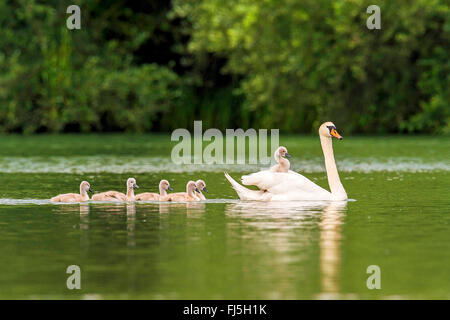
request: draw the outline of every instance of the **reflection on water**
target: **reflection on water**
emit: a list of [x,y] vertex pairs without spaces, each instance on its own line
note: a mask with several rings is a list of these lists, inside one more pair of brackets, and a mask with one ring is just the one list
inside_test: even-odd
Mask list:
[[134,216],[136,213],[136,204],[132,202],[130,203],[126,203],[126,210],[127,216]]
[[80,203],[80,215],[84,215],[89,214],[89,204],[85,203]]
[[320,231],[320,239],[319,243],[320,249],[320,260],[321,282],[321,286],[323,294],[340,292],[339,280],[341,257],[340,251],[341,233],[341,224],[343,223],[344,213],[348,202],[331,202],[330,205],[324,208],[319,225]]
[[[170,157],[145,157],[116,155],[115,157],[93,156],[77,156],[73,155],[69,157],[62,156],[32,157],[0,157],[0,173],[57,173],[78,174],[99,172],[119,174],[132,172],[136,174],[166,172],[174,173],[195,172],[221,172],[225,171],[244,172],[254,172],[265,168],[257,165],[216,164],[212,165],[202,164],[191,164],[175,165]],[[449,171],[450,167],[448,161],[424,161],[420,158],[404,157],[396,157],[377,159],[370,157],[363,157],[357,158],[353,156],[349,158],[339,158],[339,166],[340,172],[378,172],[382,171],[397,172],[417,172],[442,170]],[[302,173],[310,173],[323,172],[323,157],[311,159],[291,159],[291,168],[302,168]]]
[[301,214],[319,211],[330,205],[330,201],[290,201],[282,202],[284,201],[271,202],[241,201],[236,203],[235,203],[228,206],[230,213],[235,212],[251,216],[257,216],[261,214],[268,215],[272,217],[293,217],[296,215],[300,216]]
[[[108,138],[110,143],[105,145],[104,140],[77,136],[68,144],[65,136],[57,144],[42,137],[42,148],[29,148],[20,143],[11,143],[0,161],[0,255],[7,262],[0,265],[0,298],[77,298],[81,295],[111,299],[275,299],[347,298],[349,294],[362,299],[400,296],[415,299],[449,299],[450,240],[447,189],[450,179],[449,140],[442,137],[429,138],[381,139],[352,138],[344,144],[336,145],[337,162],[343,183],[350,197],[359,200],[347,204],[311,202],[265,203],[239,201],[222,172],[225,167],[235,178],[258,169],[245,166],[174,166],[169,157],[159,158],[167,149],[166,140],[155,144],[152,138],[123,137],[118,150],[117,138]],[[76,192],[80,181],[87,179],[96,190],[122,189],[127,178],[133,175],[144,190],[153,192],[164,174],[176,191],[183,191],[188,180],[205,179],[210,190],[207,201],[200,203],[112,203],[54,204],[48,200],[57,193]],[[284,142],[296,157],[291,163],[292,168],[306,173],[307,178],[328,189],[323,160],[316,137],[299,141],[295,138]],[[82,292],[63,290],[67,277],[65,270],[70,264],[79,264],[83,269]],[[386,275],[381,290],[367,290],[365,269],[372,264],[381,265]],[[9,137],[3,141],[28,139]]]
[[[239,219],[240,224],[258,232],[267,231],[268,241],[264,241],[264,246],[278,255],[275,260],[289,259],[288,253],[293,252],[303,247],[313,246],[317,241],[311,241],[312,230],[318,229],[319,262],[320,292],[317,298],[332,298],[340,292],[340,274],[341,254],[340,250],[341,238],[341,226],[344,222],[344,218],[347,202],[312,201],[268,202],[239,201],[225,204],[225,213],[231,218]],[[137,217],[140,212],[146,214],[150,207],[161,215],[167,216],[174,214],[185,213],[187,218],[194,218],[203,217],[208,203],[202,202],[174,203],[125,203],[84,203],[73,205],[64,205],[54,206],[53,210],[59,213],[70,213],[79,212],[81,235],[80,242],[85,251],[89,252],[89,213],[95,207],[96,213],[105,218],[109,216],[124,215],[126,230],[126,244],[128,249],[126,259],[128,264],[132,265],[136,259],[136,253],[132,249],[136,247],[136,231]],[[276,264],[271,271],[280,274],[290,273],[284,264]],[[279,284],[278,291],[283,292],[293,291],[288,282]],[[195,228],[196,221],[188,219],[184,221],[187,228]],[[258,244],[247,240],[248,250],[253,250]],[[130,273],[129,280],[134,284],[136,280]],[[234,232],[233,225],[229,224],[228,232]],[[235,238],[236,234],[229,234],[230,238]],[[303,230],[302,235],[297,232]]]
[[[203,215],[206,208],[206,204],[202,202],[170,203],[158,202],[141,203],[131,202],[87,202],[83,203],[54,205],[53,212],[60,214],[80,213],[80,229],[86,231],[81,233],[81,245],[87,250],[89,246],[89,237],[88,235],[90,220],[89,214],[91,209],[95,209],[96,213],[100,215],[104,218],[108,218],[108,216],[118,216],[126,214],[127,247],[136,247],[136,237],[135,233],[137,212],[146,213],[149,208],[158,208],[159,214],[165,215],[185,212],[187,217],[199,217]],[[139,206],[140,210],[137,210],[137,205]]]
[[127,203],[126,205],[127,221],[127,246],[130,247],[134,247],[136,244],[135,238],[136,218],[136,207],[135,203]]
[[[383,198],[377,206],[370,205],[361,193],[354,196],[361,200],[354,202],[305,201],[301,202],[258,202],[220,199],[188,203],[145,203],[141,202],[105,203],[93,202],[70,204],[44,204],[40,205],[20,204],[3,206],[0,212],[0,234],[3,240],[0,249],[2,256],[14,255],[13,264],[1,266],[0,280],[14,289],[19,275],[26,274],[25,265],[31,261],[39,261],[39,287],[25,287],[32,277],[19,281],[23,288],[23,293],[18,286],[13,297],[40,296],[40,292],[50,292],[56,297],[65,297],[66,293],[59,294],[59,285],[52,282],[55,270],[62,270],[70,264],[79,264],[86,269],[86,294],[104,298],[199,299],[217,298],[300,299],[368,298],[385,293],[367,291],[362,263],[366,266],[374,261],[395,270],[397,264],[419,266],[405,275],[400,267],[395,277],[405,280],[423,270],[424,279],[435,281],[428,285],[429,290],[439,289],[435,297],[446,297],[447,291],[442,281],[449,272],[438,263],[448,261],[448,237],[440,207],[426,215],[427,224],[423,224],[426,216],[417,213],[416,206],[397,207],[391,202],[388,206],[384,203],[394,191],[384,181],[379,182],[384,188],[377,189]],[[404,281],[388,294],[405,296],[432,297],[428,293],[423,295],[414,285],[405,288]],[[430,237],[424,242],[411,244],[411,233]],[[423,228],[411,229],[411,218],[419,226],[422,222]],[[32,245],[16,244],[26,237]],[[424,176],[424,183],[435,184]],[[349,189],[357,190],[349,181]],[[410,195],[405,193],[395,199]],[[435,252],[428,249],[437,246]],[[408,202],[416,200],[409,196]],[[397,227],[392,230],[393,221]],[[416,253],[418,245],[420,254]]]
[[[240,215],[243,221],[253,228],[270,231],[270,240],[267,244],[271,249],[275,249],[280,253],[278,259],[282,259],[283,252],[289,252],[291,246],[302,246],[306,243],[298,242],[292,239],[293,234],[290,235],[289,232],[296,233],[300,227],[306,231],[310,230],[313,226],[318,224],[319,228],[319,244],[320,254],[319,258],[321,294],[317,297],[322,298],[332,298],[334,294],[340,292],[339,280],[341,257],[340,251],[341,231],[341,225],[344,219],[344,215],[347,205],[347,201],[339,202],[318,201],[310,202],[255,202],[249,201],[227,205],[227,213],[232,216]],[[283,284],[279,284],[279,290],[289,291],[287,287],[282,288]],[[288,271],[281,269],[276,270],[271,270],[279,273]],[[320,220],[317,224],[314,217],[319,217]],[[314,241],[308,244],[313,245]]]
[[169,203],[162,202],[158,203],[159,208],[159,212],[160,214],[164,214],[175,213],[180,212],[180,210],[185,211],[182,209],[186,209],[187,214],[190,215],[189,214],[204,213],[206,207],[205,203],[201,202],[197,202],[175,203]]

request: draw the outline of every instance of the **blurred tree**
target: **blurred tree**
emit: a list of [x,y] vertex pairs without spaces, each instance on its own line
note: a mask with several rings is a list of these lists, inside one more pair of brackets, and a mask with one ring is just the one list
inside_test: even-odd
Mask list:
[[106,131],[116,130],[141,132],[151,130],[159,113],[168,111],[181,95],[182,82],[171,67],[171,61],[165,61],[168,65],[161,65],[141,59],[139,65],[140,55],[136,53],[157,31],[162,21],[158,14],[135,13],[127,6],[125,1],[99,1],[81,0],[77,2],[82,9],[82,30],[71,31],[66,28],[66,9],[73,1],[6,0],[0,3],[0,28],[2,32],[0,39],[0,127],[3,132],[11,132]]
[[176,0],[172,3],[154,0],[78,0],[82,13],[81,30],[70,31],[66,27],[66,8],[74,2],[70,0],[3,0],[0,6],[0,131],[13,132],[166,131],[179,127],[191,127],[194,119],[202,119],[205,127],[279,128],[286,132],[314,132],[320,122],[330,119],[347,132],[374,133],[412,132],[433,133],[450,133],[449,82],[450,72],[449,51],[450,17],[448,4],[445,0],[379,1],[382,22],[381,30],[367,30],[366,25],[368,2],[361,0],[330,1],[326,0],[257,0]]
[[413,132],[448,132],[450,116],[449,101],[449,41],[450,19],[448,2],[444,0],[418,0],[405,2],[377,1],[381,9],[382,30],[367,30],[366,25],[368,2],[363,0],[341,1],[317,0],[265,0],[261,1],[241,0],[222,1],[218,0],[175,0],[174,11],[177,15],[190,20],[192,37],[189,48],[193,53],[213,52],[229,59],[224,71],[244,76],[240,88],[245,97],[245,108],[254,114],[254,123],[267,127],[277,127],[288,131],[305,132],[315,130],[321,120],[331,119],[347,131],[373,133],[408,131]]

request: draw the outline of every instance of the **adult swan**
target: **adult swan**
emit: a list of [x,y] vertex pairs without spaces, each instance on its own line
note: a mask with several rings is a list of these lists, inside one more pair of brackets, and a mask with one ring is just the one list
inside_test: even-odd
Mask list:
[[322,148],[324,155],[328,181],[331,192],[327,191],[299,173],[291,171],[286,173],[274,172],[267,170],[244,176],[241,179],[243,184],[256,186],[260,190],[251,190],[241,185],[225,172],[225,176],[237,193],[241,200],[278,201],[305,200],[329,200],[338,201],[347,200],[347,195],[340,180],[335,161],[332,146],[332,136],[342,141],[342,138],[337,131],[335,125],[331,122],[324,122],[319,129],[319,135]]

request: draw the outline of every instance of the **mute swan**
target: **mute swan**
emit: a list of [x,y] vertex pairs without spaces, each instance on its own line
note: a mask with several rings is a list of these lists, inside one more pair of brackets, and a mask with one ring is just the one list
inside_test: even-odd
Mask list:
[[332,147],[332,136],[342,141],[342,138],[337,131],[335,125],[331,122],[324,122],[319,129],[319,135],[322,148],[324,154],[326,171],[331,192],[327,191],[300,174],[290,171],[286,173],[263,171],[241,177],[243,185],[252,185],[256,186],[261,190],[251,190],[237,183],[232,177],[225,173],[225,176],[237,193],[240,199],[245,200],[276,201],[305,200],[347,200],[347,195],[339,178]]
[[80,194],[70,193],[65,194],[61,194],[51,198],[50,200],[53,202],[79,202],[88,201],[89,199],[88,191],[92,193],[92,191],[90,188],[90,184],[86,181],[82,181],[80,185]]
[[93,195],[91,200],[102,201],[135,201],[134,188],[138,188],[140,187],[136,184],[136,180],[133,178],[129,178],[127,181],[127,194],[122,193],[117,191],[109,191]]
[[282,146],[281,146],[275,151],[274,156],[275,159],[278,164],[273,166],[269,169],[269,171],[274,172],[288,172],[290,168],[290,162],[284,157],[290,158],[290,156],[286,148]]
[[155,193],[148,193],[150,192],[143,193],[136,195],[135,200],[138,201],[147,201],[152,200],[159,201],[160,197],[164,197],[167,196],[167,190],[173,191],[171,190],[173,190],[170,186],[169,182],[166,180],[161,180],[159,184],[159,194]]
[[193,181],[189,181],[186,186],[186,192],[177,193],[173,193],[168,195],[165,197],[161,197],[161,201],[176,201],[183,202],[200,201],[200,200],[196,195],[195,193],[200,191],[196,188],[196,183]]
[[196,196],[201,200],[206,200],[206,198],[203,194],[202,191],[206,191],[204,192],[208,193],[208,191],[206,187],[206,183],[202,180],[201,179],[196,181],[196,186],[199,191],[198,193],[196,190]]

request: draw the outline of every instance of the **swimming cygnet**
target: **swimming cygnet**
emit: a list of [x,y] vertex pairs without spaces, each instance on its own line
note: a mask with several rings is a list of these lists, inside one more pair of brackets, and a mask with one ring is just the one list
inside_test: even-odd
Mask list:
[[70,193],[65,194],[61,194],[51,198],[50,200],[53,202],[79,202],[88,201],[89,199],[88,191],[92,193],[92,191],[90,188],[90,184],[86,181],[82,181],[80,185],[80,194]]
[[193,181],[189,181],[186,186],[186,192],[177,193],[173,193],[159,199],[162,201],[172,201],[183,202],[200,201],[200,200],[196,195],[195,193],[199,191],[196,186],[196,183]]
[[290,158],[290,156],[286,148],[282,146],[281,146],[275,151],[274,155],[275,159],[278,164],[271,167],[270,170],[272,172],[289,172],[290,166],[290,162],[285,157]]
[[206,183],[202,180],[201,179],[196,181],[196,186],[198,190],[198,193],[196,190],[196,196],[201,200],[206,200],[206,198],[203,194],[202,191],[206,191],[204,192],[208,193],[208,190],[206,188]]
[[164,197],[168,195],[167,190],[173,191],[173,190],[170,186],[169,182],[166,180],[161,180],[159,184],[159,194],[155,193],[148,193],[150,192],[143,193],[136,195],[135,200],[138,201],[147,201],[151,200],[158,201],[160,200],[160,197]]
[[138,188],[140,187],[136,184],[136,180],[133,178],[129,178],[127,181],[127,194],[122,193],[117,191],[109,191],[96,194],[92,196],[92,200],[101,201],[135,201],[134,188]]

